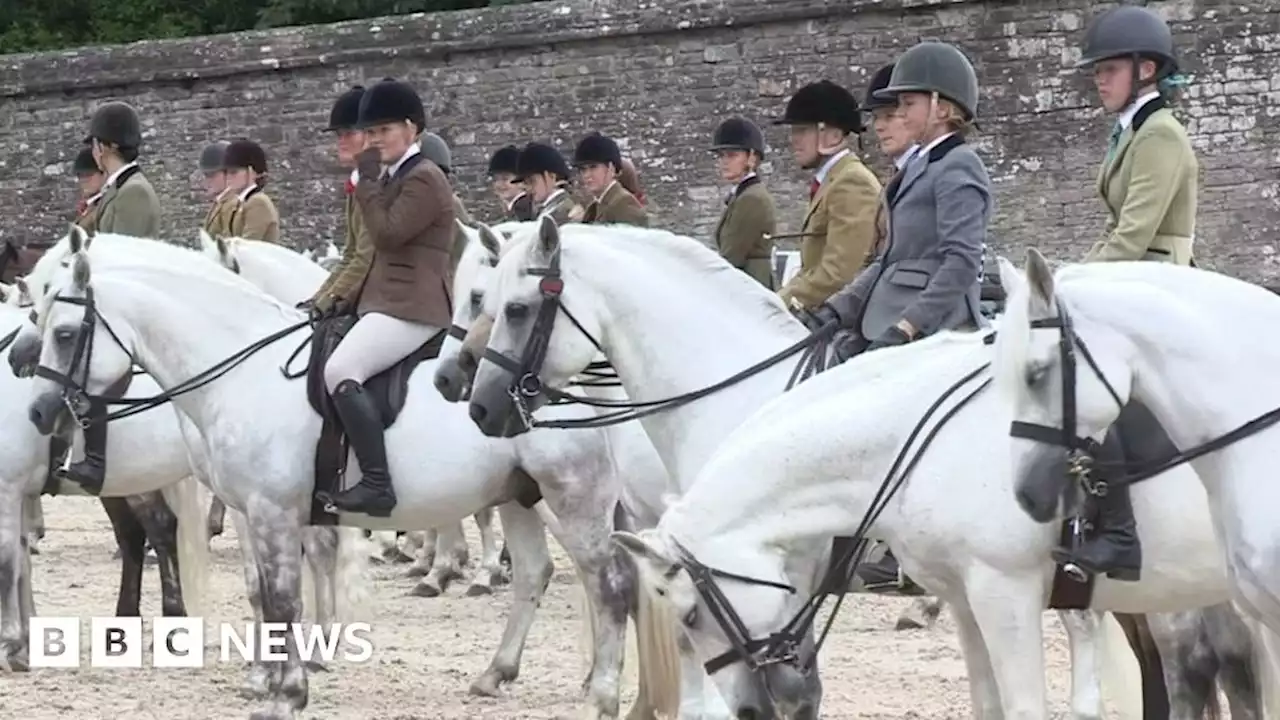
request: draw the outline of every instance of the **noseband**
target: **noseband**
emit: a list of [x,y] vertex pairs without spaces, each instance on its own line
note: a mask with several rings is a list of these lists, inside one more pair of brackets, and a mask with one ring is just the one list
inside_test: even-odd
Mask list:
[[1091,470],[1102,445],[1092,438],[1077,436],[1078,418],[1077,391],[1076,383],[1077,352],[1104,386],[1119,409],[1125,404],[1103,373],[1085,344],[1074,329],[1070,317],[1060,300],[1056,316],[1032,321],[1030,327],[1034,329],[1055,329],[1059,331],[1058,347],[1061,375],[1062,428],[1019,421],[1011,422],[1010,433],[1011,437],[1041,442],[1066,449],[1069,454],[1069,472],[1080,481],[1085,490],[1094,496],[1105,496],[1108,490],[1107,482],[1093,477]]

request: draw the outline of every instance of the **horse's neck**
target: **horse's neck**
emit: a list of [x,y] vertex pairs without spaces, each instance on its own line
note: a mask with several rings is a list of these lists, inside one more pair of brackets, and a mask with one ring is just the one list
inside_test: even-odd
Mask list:
[[[764,317],[755,318],[735,304],[751,304],[754,298],[728,295],[706,303],[711,293],[704,286],[696,299],[660,298],[643,286],[652,280],[637,273],[625,288],[614,286],[601,290],[609,314],[616,320],[627,319],[604,334],[605,349],[631,401],[641,402],[671,398],[700,390],[732,376],[786,348],[804,337],[804,330],[798,323],[790,333]],[[798,356],[688,404],[642,418],[644,427],[676,483],[686,489],[712,452],[735,427],[773,397],[782,392],[798,360]]]
[[296,262],[291,258],[289,262],[285,262],[279,257],[266,255],[269,250],[244,252],[241,257],[241,273],[245,278],[268,294],[284,302],[292,304],[310,298],[324,281],[327,274],[320,266],[298,254]]
[[[1225,307],[1215,302],[1212,316],[1201,308],[1207,299],[1195,293],[1174,300],[1148,292],[1124,292],[1124,286],[1113,286],[1094,294],[1077,294],[1070,301],[1085,316],[1103,322],[1136,344],[1139,356],[1134,373],[1133,398],[1149,406],[1179,449],[1188,450],[1224,435],[1256,417],[1280,407],[1280,394],[1272,381],[1280,362],[1280,347],[1269,347],[1266,342],[1252,343],[1244,339],[1280,321],[1280,314],[1272,311],[1276,301],[1259,291],[1257,298],[1234,298],[1240,288],[1226,288]],[[1213,453],[1200,460],[1196,468],[1223,470],[1228,455]],[[1266,451],[1269,443],[1248,443],[1235,449],[1248,453],[1254,449]],[[1263,321],[1254,320],[1260,312],[1272,316]]]
[[[118,314],[123,315],[134,332],[134,357],[162,388],[168,389],[193,378],[293,322],[286,310],[261,298],[227,291],[213,291],[201,281],[181,276],[172,279],[183,287],[166,286],[160,273],[122,274],[117,278],[96,281],[110,301],[101,309],[108,321]],[[200,389],[174,398],[173,403],[202,429],[212,419],[209,413],[252,396],[262,398],[262,388],[272,379],[286,382],[278,371],[297,345],[305,328],[252,354],[238,367]]]
[[[986,362],[991,350],[966,340],[937,338],[895,350],[860,356],[812,378],[779,397],[739,429],[701,473],[698,482],[664,515],[661,525],[677,539],[685,538],[696,556],[724,557],[743,547],[785,553],[798,568],[817,558],[833,537],[851,535],[860,527],[902,450],[927,415],[926,428],[936,427],[944,414],[981,385],[981,376],[961,386],[932,416],[928,409],[953,386]],[[959,431],[975,418],[985,417],[987,426],[1000,420],[991,416],[1001,407],[994,393],[987,389],[947,421],[950,431]],[[901,489],[866,530],[869,537],[880,537],[898,525]],[[928,449],[917,436],[906,457]]]

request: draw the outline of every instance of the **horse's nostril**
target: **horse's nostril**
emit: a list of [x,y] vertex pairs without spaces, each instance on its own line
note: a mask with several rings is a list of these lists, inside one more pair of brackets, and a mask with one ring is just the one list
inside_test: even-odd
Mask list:
[[477,367],[476,361],[474,357],[470,352],[463,351],[459,353],[458,360],[458,366],[466,372],[474,372]]
[[487,415],[487,410],[481,405],[473,403],[469,406],[469,414],[473,421],[477,422],[483,422]]

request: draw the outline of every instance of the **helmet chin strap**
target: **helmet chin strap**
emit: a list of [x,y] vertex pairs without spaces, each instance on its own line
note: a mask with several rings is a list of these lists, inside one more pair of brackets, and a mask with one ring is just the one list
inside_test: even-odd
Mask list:
[[827,125],[821,122],[817,124],[818,134],[818,141],[819,145],[817,151],[820,156],[828,157],[835,154],[847,146],[843,138],[836,144],[829,146],[822,146],[822,132],[826,129]]

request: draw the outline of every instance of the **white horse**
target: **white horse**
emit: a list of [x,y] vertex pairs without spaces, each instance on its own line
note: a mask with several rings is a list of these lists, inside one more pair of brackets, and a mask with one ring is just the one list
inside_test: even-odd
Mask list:
[[[1116,420],[1123,405],[1134,399],[1150,409],[1203,483],[1217,534],[1222,541],[1234,604],[1256,623],[1266,661],[1258,664],[1273,674],[1263,678],[1268,713],[1280,718],[1280,611],[1280,525],[1274,519],[1279,498],[1274,470],[1280,462],[1280,434],[1266,420],[1220,447],[1207,446],[1260,417],[1273,422],[1280,395],[1273,379],[1280,351],[1265,333],[1280,322],[1280,301],[1267,289],[1217,273],[1165,263],[1103,263],[1068,266],[1053,274],[1038,251],[1028,255],[1025,280],[1008,299],[1004,326],[997,340],[997,376],[1013,420],[1049,428],[1064,428],[1064,410],[1074,406],[1075,427],[1064,429],[1076,445],[1080,438],[1100,438]],[[1024,470],[1050,453],[1061,456],[1067,449],[1016,437],[1009,448],[1019,479],[1017,498],[1028,514],[1044,523],[1059,514],[1043,479],[1027,475]],[[1170,472],[1132,486],[1134,498],[1150,493],[1171,497]],[[1019,275],[1006,264],[1001,275]],[[1074,361],[1074,373],[1063,365]]]
[[[34,430],[23,407],[29,403],[32,381],[4,372],[0,372],[0,433],[0,583],[0,667],[24,670],[28,667],[27,624],[34,611],[31,568],[24,540],[24,516],[29,516],[31,501],[38,501],[48,470],[48,440]],[[178,574],[184,608],[170,608],[166,592],[166,611],[201,615],[208,568],[208,550],[197,483],[191,479],[192,470],[171,411],[122,419],[109,437],[108,452],[115,460],[109,464],[101,497],[121,497],[159,491],[178,518],[177,537]],[[16,333],[26,320],[28,312],[6,303],[0,305],[0,334]],[[141,375],[131,385],[139,392],[155,392],[159,388]],[[75,483],[62,483],[60,493],[87,496]],[[72,453],[82,444],[82,437],[77,433]]]
[[[199,234],[200,247],[205,256],[244,278],[278,300],[293,305],[312,297],[330,273],[307,257],[279,244],[241,238],[214,238],[202,229]],[[414,563],[407,574],[421,578],[411,594],[423,597],[435,597],[446,591],[451,582],[462,577],[462,568],[468,564],[468,549],[461,521],[448,525],[442,533],[434,529],[409,533],[407,545],[414,554]],[[472,596],[492,594],[494,584],[504,579],[499,556],[499,548],[493,529],[493,508],[484,508],[473,516],[479,528],[482,545],[481,572],[476,575],[466,594]],[[397,533],[382,531],[375,534],[380,545],[395,547]],[[441,545],[449,551],[437,553],[436,548]],[[392,554],[383,551],[384,558]]]
[[[154,478],[148,481],[129,475],[121,483],[121,489],[110,488],[101,494],[108,497],[136,495],[130,489],[138,487],[140,482],[184,482],[192,485],[201,509],[209,494],[203,485],[188,477],[193,473],[207,486],[208,464],[201,447],[198,430],[178,408],[170,408],[140,413],[115,422],[109,436],[108,457],[116,457],[114,447],[117,432],[125,431],[124,439],[129,440],[128,424],[152,428],[156,434],[145,444],[134,445],[128,457],[147,468],[141,478]],[[342,528],[306,527],[302,534],[302,544],[313,581],[314,620],[323,627],[344,619],[367,597],[368,586],[363,573],[366,563],[359,552],[363,544],[358,532]],[[66,237],[49,249],[26,278],[20,278],[17,283],[23,295],[14,302],[30,305],[37,302],[55,270],[70,254],[70,237]],[[248,599],[257,619],[263,620],[261,599],[264,591],[252,545],[243,539],[250,537],[243,515],[233,514],[241,547]],[[270,669],[259,659],[253,664],[242,691],[250,696],[264,693]],[[127,394],[131,397],[149,397],[161,392],[160,388],[150,376],[142,374],[135,376]],[[10,358],[27,353],[34,362],[36,345],[23,349],[16,340]],[[118,459],[108,463],[108,477],[116,474]],[[289,284],[278,284],[272,289],[287,294],[291,290]],[[188,518],[186,525],[189,532],[198,533]],[[117,236],[103,234],[106,241],[111,243]],[[207,554],[207,535],[199,534],[203,539]],[[82,436],[76,431],[74,438],[82,443]],[[202,574],[192,582],[204,582]],[[177,424],[167,419],[176,415]],[[158,455],[152,448],[163,447]],[[138,492],[147,492],[143,484]],[[204,567],[207,561],[201,560],[199,566]]]
[[[520,359],[544,300],[539,288],[540,275],[556,257],[563,283],[562,306],[540,367],[531,369],[550,387],[563,387],[603,347],[631,399],[651,402],[702,390],[801,341],[807,334],[772,294],[695,241],[652,230],[566,226],[558,230],[548,223],[536,237],[504,253],[494,287],[484,298],[484,311],[496,319],[488,351]],[[996,501],[956,478],[960,493],[948,509],[971,511],[964,519],[964,537],[929,558],[928,568],[910,551],[948,532],[933,520],[896,523],[883,518],[876,531],[895,545],[911,545],[903,568],[953,603],[974,684],[974,707],[989,714],[1005,712],[1014,717],[1038,717],[1044,714],[1044,677],[1039,624],[1053,567],[1047,556],[1055,533],[1021,520],[1004,495],[1009,524],[974,509]],[[1180,503],[1139,501],[1140,526],[1153,528],[1146,541],[1152,566],[1143,583],[1128,585],[1099,580],[1095,603],[1099,608],[1140,611],[1208,605],[1225,594],[1222,568],[1207,516],[1194,511],[1195,478],[1184,472],[1170,483],[1191,496]],[[787,574],[792,585],[812,585],[829,537],[850,531],[860,518],[858,508],[831,502],[836,480],[847,482],[848,464],[820,454],[824,446],[861,447],[869,443],[843,425],[832,425],[841,443],[804,440],[788,433],[786,443],[768,443],[772,459],[756,457],[759,471],[740,474],[732,492],[762,515],[765,506],[798,509],[772,490],[825,510],[814,517],[788,515],[792,537],[807,538],[809,554]],[[794,363],[783,362],[679,408],[646,416],[642,421],[668,467],[697,474],[735,428],[782,391]],[[509,392],[511,372],[487,360],[480,365],[472,391],[472,416],[487,433],[518,432],[520,411]],[[938,374],[912,370],[899,376],[920,379],[915,398],[923,407],[871,409],[860,400],[849,400],[845,409],[876,428],[872,451],[894,452],[905,422],[914,422],[940,393]],[[1006,589],[1021,602],[1020,615],[996,614],[960,592],[955,570],[990,544],[1016,554],[1020,577],[994,577],[962,586],[977,598]],[[1073,634],[1073,709],[1084,718],[1100,714],[1091,632],[1086,614],[1062,613]],[[775,407],[794,407],[801,401],[863,386],[856,368],[874,359],[874,352],[862,362],[816,376],[776,401]],[[750,422],[762,448],[771,422],[818,436],[825,426],[811,421],[805,426],[774,414]],[[933,348],[945,340],[973,357],[972,371],[992,352],[978,338],[945,336],[924,347]],[[702,494],[700,481],[692,489],[707,504],[719,492],[727,523],[740,508],[723,498],[729,487],[722,483]],[[790,490],[782,492],[764,470],[778,471],[780,462],[812,480],[797,480],[789,474]],[[995,484],[988,466],[962,480],[984,491]],[[730,582],[722,590],[731,597],[756,599],[760,590]],[[966,445],[972,438],[957,439],[957,429],[975,423],[956,423],[933,442]],[[739,693],[742,688],[720,675],[738,676],[727,669],[718,674],[722,692]],[[706,509],[710,519],[721,515],[691,498],[680,503]],[[726,528],[711,521],[704,527],[709,534]],[[784,609],[775,596],[767,611]],[[868,469],[882,469],[887,463],[867,462]],[[958,363],[961,359],[956,350],[945,356]],[[974,403],[991,402],[989,392]],[[1172,571],[1171,556],[1182,566]]]
[[[172,400],[196,426],[209,464],[208,481],[229,508],[245,512],[262,576],[272,589],[262,597],[266,622],[295,622],[299,611],[299,532],[309,512],[315,480],[312,459],[321,420],[307,402],[303,383],[285,379],[280,369],[306,332],[305,316],[242,279],[183,249],[148,240],[119,236],[98,242],[73,231],[67,267],[58,267],[36,311],[43,367],[65,374],[73,363],[89,394],[99,393],[137,360],[170,393],[200,373],[255,344],[262,348],[194,392],[173,393]],[[512,547],[523,551],[523,559],[514,554],[513,608],[504,644],[484,678],[493,683],[514,677],[529,619],[550,577],[537,577],[537,557],[547,557],[546,537],[536,512],[509,504],[535,484],[566,533],[557,538],[573,558],[591,600],[595,650],[588,687],[593,714],[615,717],[626,616],[615,609],[625,596],[609,553],[610,512],[618,501],[613,466],[602,466],[592,442],[607,442],[602,433],[565,437],[554,454],[521,451],[521,441],[485,439],[466,419],[464,408],[446,402],[427,387],[434,363],[427,360],[411,378],[409,401],[387,433],[388,459],[397,484],[398,506],[388,519],[342,513],[342,525],[379,529],[431,527],[453,522],[484,507],[497,504]],[[306,702],[307,673],[292,637],[286,639],[287,659],[271,678],[269,704],[254,717],[289,717]],[[34,381],[31,418],[41,432],[50,433],[69,415],[63,397],[67,383],[42,378]],[[62,351],[68,337],[92,332],[93,352],[76,363]],[[358,462],[349,462],[347,483],[358,480]],[[260,344],[268,335],[280,338],[276,343]]]

